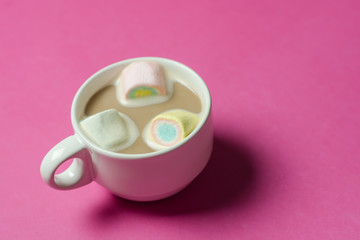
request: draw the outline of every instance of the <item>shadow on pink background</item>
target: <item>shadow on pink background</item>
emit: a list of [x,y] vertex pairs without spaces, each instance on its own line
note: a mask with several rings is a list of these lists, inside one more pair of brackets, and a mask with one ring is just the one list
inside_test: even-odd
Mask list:
[[[360,54],[359,1],[230,1],[141,1],[22,1],[2,0],[0,4],[0,143],[2,155],[0,173],[0,239],[263,239],[360,239],[360,160]],[[203,77],[212,94],[215,137],[213,156],[203,173],[185,190],[170,198],[150,203],[138,203],[116,198],[95,183],[72,191],[57,191],[48,187],[41,179],[39,171],[41,160],[52,146],[73,133],[70,121],[71,102],[77,90],[88,77],[105,66],[124,59],[142,56],[157,56],[177,60],[192,68]]]
[[100,220],[96,224],[116,217],[124,207],[132,209],[132,211],[142,211],[156,214],[167,215],[173,215],[194,214],[203,212],[214,211],[223,208],[231,208],[231,204],[245,204],[251,197],[251,193],[256,189],[256,175],[253,156],[250,153],[244,146],[236,145],[230,140],[222,139],[217,136],[215,136],[214,149],[210,162],[207,167],[195,181],[183,191],[176,195],[167,199],[162,200],[149,203],[140,203],[124,200],[115,196],[110,195],[109,203],[101,206],[94,214],[94,219]]

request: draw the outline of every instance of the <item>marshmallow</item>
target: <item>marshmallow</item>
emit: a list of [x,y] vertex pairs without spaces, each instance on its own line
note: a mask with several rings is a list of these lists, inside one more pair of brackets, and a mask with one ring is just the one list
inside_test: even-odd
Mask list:
[[126,99],[133,99],[151,96],[157,96],[166,95],[166,87],[165,78],[162,71],[161,67],[159,63],[151,62],[134,62],[129,65],[122,71],[121,75],[122,93]]
[[[173,146],[182,140],[192,132],[195,128],[199,120],[198,115],[184,110],[173,110],[162,113],[158,115],[152,120],[148,129],[150,137],[152,142],[156,143],[155,148],[161,148]],[[150,144],[154,149],[154,144]]]
[[94,142],[99,146],[103,148],[108,150],[117,151],[125,148],[131,145],[137,138],[139,134],[137,128],[135,124],[129,117],[124,114],[120,113],[114,109],[109,109],[86,118],[80,122],[80,125],[85,134]]

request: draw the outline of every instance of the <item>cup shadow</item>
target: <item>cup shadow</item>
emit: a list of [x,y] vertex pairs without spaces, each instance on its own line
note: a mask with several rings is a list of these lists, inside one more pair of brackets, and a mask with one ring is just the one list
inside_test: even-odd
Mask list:
[[256,172],[254,159],[253,155],[248,147],[237,142],[235,143],[229,139],[220,135],[216,134],[214,138],[214,145],[212,155],[207,166],[201,174],[186,188],[175,195],[165,199],[151,202],[136,202],[123,199],[109,193],[109,195],[104,204],[94,209],[93,216],[100,221],[115,219],[125,211],[165,215],[194,214],[206,211],[213,211],[241,204],[245,205],[250,198],[256,186]]

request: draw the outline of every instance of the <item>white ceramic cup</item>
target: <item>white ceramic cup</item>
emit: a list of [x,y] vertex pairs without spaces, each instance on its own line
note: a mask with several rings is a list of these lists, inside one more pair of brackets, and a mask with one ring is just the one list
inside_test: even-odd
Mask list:
[[[72,104],[71,113],[71,119],[74,130],[74,135],[67,137],[50,150],[43,160],[40,169],[41,175],[44,181],[53,188],[63,190],[78,188],[94,181],[103,186],[117,196],[136,201],[149,201],[162,199],[179,192],[195,179],[205,167],[211,155],[213,142],[213,129],[211,115],[211,98],[207,87],[201,77],[188,67],[178,62],[164,58],[146,57],[130,59],[118,62],[102,69],[89,78],[80,88],[76,94]],[[160,63],[168,74],[184,82],[189,86],[199,95],[202,105],[201,118],[195,130],[185,139],[176,145],[160,151],[140,154],[125,154],[112,152],[101,148],[88,139],[79,126],[80,119],[83,115],[85,107],[88,101],[98,90],[111,83],[124,67],[135,61],[154,61]],[[66,161],[72,159],[72,164],[62,173],[56,174],[57,168]]]

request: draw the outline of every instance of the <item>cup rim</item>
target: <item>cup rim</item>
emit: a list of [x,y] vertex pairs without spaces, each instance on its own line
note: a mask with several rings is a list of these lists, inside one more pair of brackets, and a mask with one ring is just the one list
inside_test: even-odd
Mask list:
[[[119,61],[102,68],[89,77],[80,87],[76,93],[72,103],[71,110],[71,119],[72,125],[74,129],[75,135],[80,136],[82,141],[84,141],[85,145],[92,149],[101,154],[112,158],[125,159],[138,159],[149,158],[157,156],[162,155],[175,150],[179,148],[185,144],[190,140],[200,131],[207,121],[209,117],[211,112],[212,104],[210,92],[207,86],[202,78],[192,69],[184,64],[174,60],[166,58],[158,57],[137,57],[135,58],[130,58],[125,60]],[[205,100],[208,104],[204,110],[204,115],[200,120],[196,128],[184,139],[180,142],[170,147],[152,152],[146,153],[121,153],[115,152],[101,148],[90,140],[88,138],[82,131],[78,122],[76,114],[79,100],[82,93],[93,79],[110,69],[115,67],[119,65],[128,64],[135,61],[151,61],[151,60],[168,62],[178,67],[183,68],[191,73],[197,79],[198,79],[202,87],[205,92],[204,96]]]

